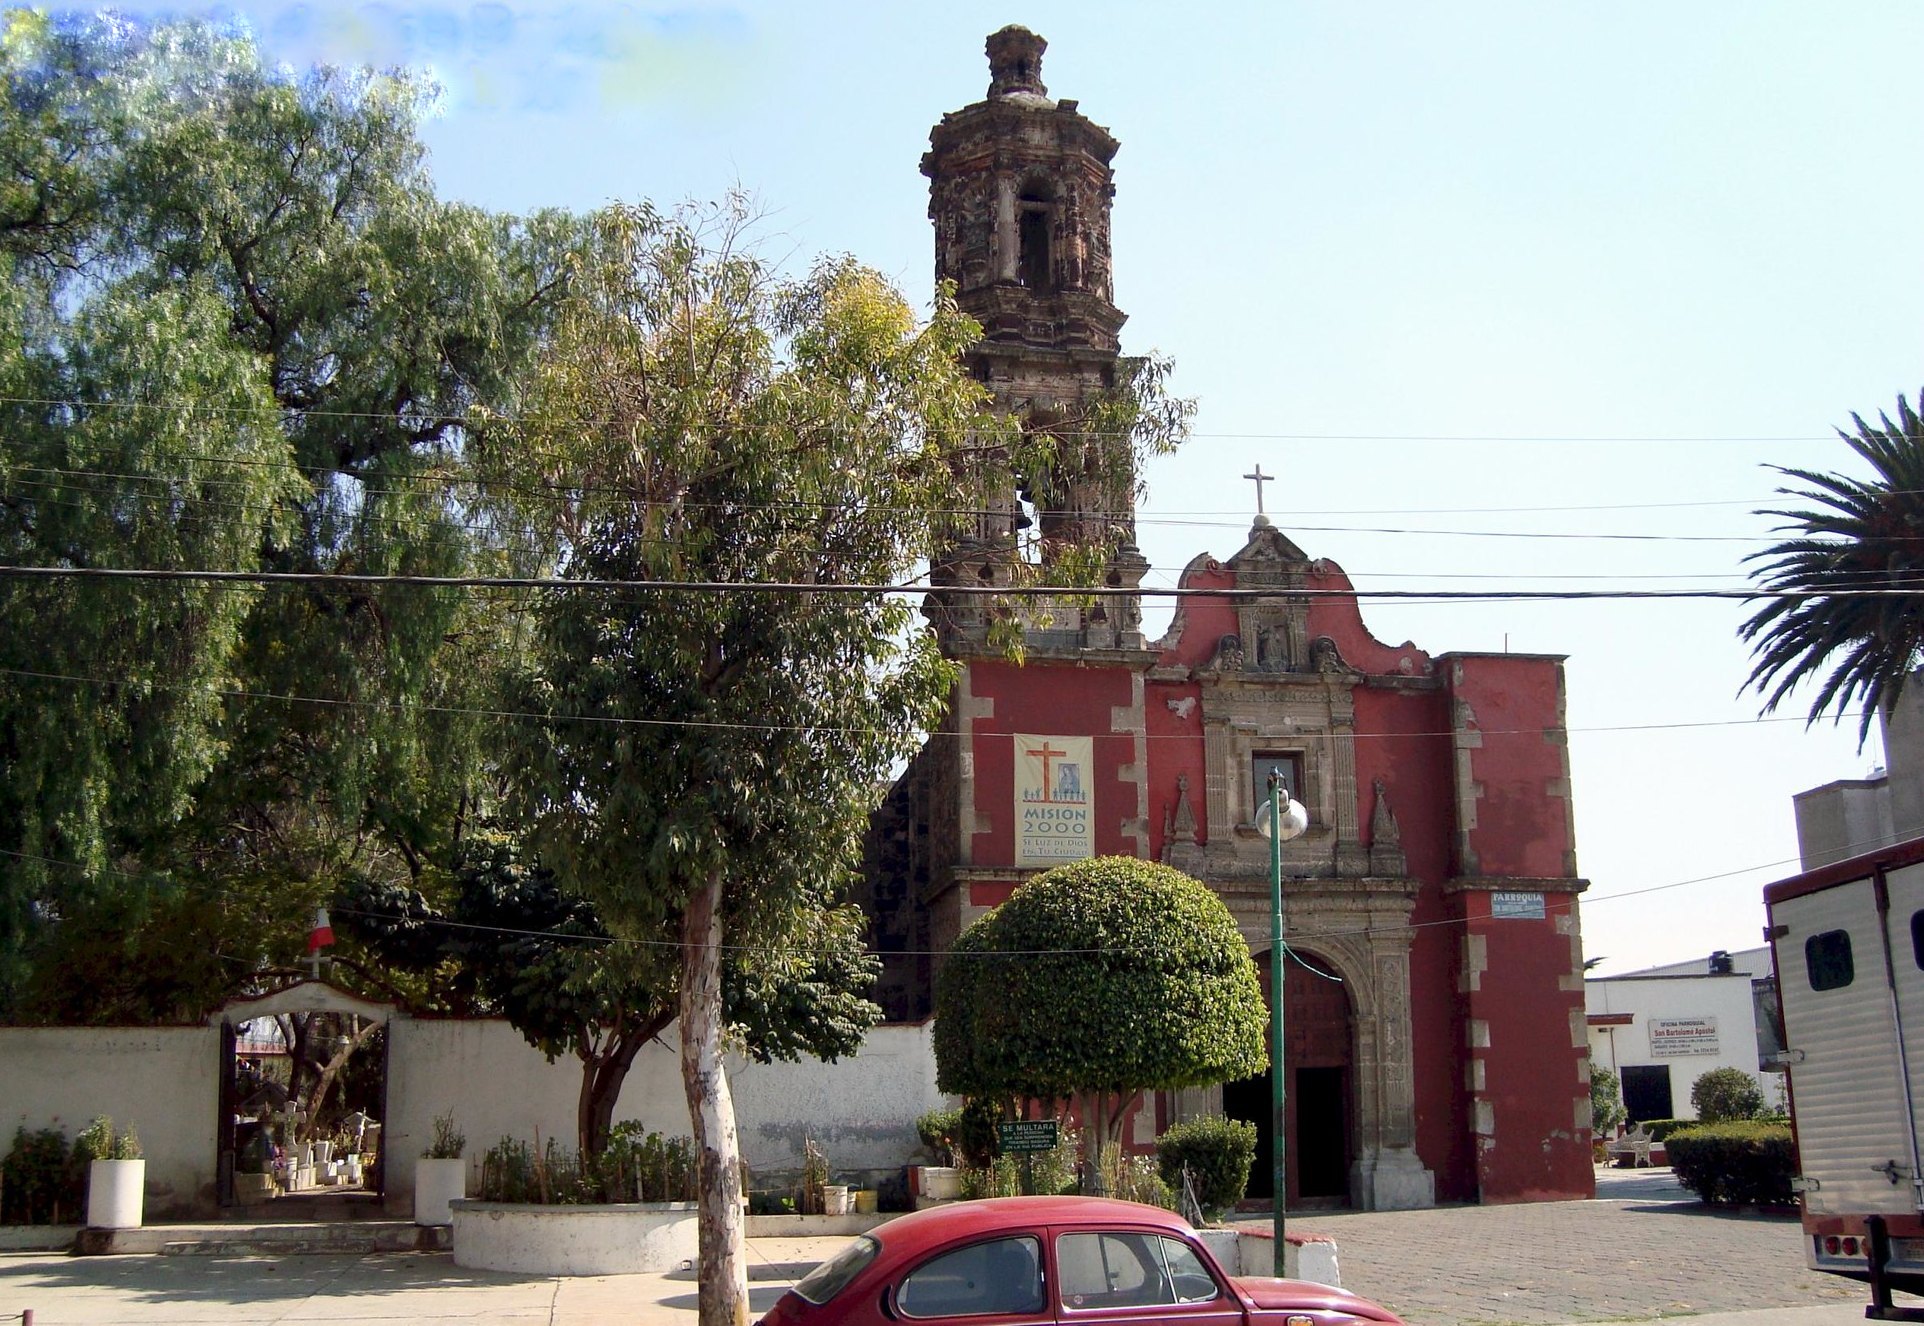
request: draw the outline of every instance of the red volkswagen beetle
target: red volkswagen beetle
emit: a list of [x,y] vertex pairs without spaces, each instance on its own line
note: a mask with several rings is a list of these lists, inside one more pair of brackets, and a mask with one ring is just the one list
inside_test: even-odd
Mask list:
[[1033,1326],[1086,1322],[1095,1326],[1193,1323],[1197,1326],[1349,1326],[1353,1323],[1401,1323],[1397,1315],[1348,1291],[1306,1281],[1226,1275],[1184,1220],[1159,1208],[1108,1199],[1062,1196],[1009,1198],[951,1204],[906,1215],[865,1234],[797,1283],[761,1321],[761,1326],[942,1326]]

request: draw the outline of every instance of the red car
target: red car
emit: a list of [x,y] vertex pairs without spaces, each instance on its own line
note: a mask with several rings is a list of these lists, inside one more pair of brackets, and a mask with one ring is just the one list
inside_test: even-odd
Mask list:
[[902,1326],[906,1323],[965,1323],[969,1326],[1024,1326],[1080,1322],[1212,1326],[1348,1326],[1352,1323],[1402,1324],[1395,1314],[1343,1289],[1297,1280],[1226,1275],[1184,1219],[1158,1208],[1107,1199],[1063,1196],[1010,1198],[956,1203],[901,1216],[862,1236],[804,1278],[763,1317],[759,1326]]

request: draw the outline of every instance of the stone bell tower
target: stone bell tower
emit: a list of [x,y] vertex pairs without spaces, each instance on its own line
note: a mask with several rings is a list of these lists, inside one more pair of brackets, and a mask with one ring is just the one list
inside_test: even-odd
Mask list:
[[[1111,549],[1105,579],[1110,586],[1135,589],[1148,567],[1133,541],[1134,478],[1128,439],[1116,435],[1111,396],[1131,378],[1131,361],[1120,358],[1118,334],[1126,316],[1113,304],[1110,220],[1116,138],[1078,112],[1076,101],[1050,99],[1040,73],[1046,41],[1023,27],[1010,25],[986,39],[992,79],[985,99],[942,117],[920,166],[932,183],[929,213],[936,232],[936,279],[954,282],[960,306],[984,327],[984,339],[969,353],[969,368],[992,392],[995,410],[1018,424],[1051,457],[1047,464],[1011,467],[1006,486],[933,559],[935,584],[1010,584],[1022,557],[1047,560],[1069,544],[1098,544]],[[1132,595],[1081,605],[1053,604],[1029,626],[1026,647],[1042,654],[1142,648],[1139,600]],[[941,594],[938,588],[927,609],[950,653],[974,653],[986,645],[987,600]]]

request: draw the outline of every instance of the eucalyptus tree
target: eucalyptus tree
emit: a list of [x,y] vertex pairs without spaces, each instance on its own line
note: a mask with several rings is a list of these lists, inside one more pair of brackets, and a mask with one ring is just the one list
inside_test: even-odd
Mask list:
[[[513,811],[531,830],[544,860],[590,899],[616,937],[673,941],[680,1058],[701,1173],[701,1317],[706,1326],[747,1321],[737,1136],[725,1068],[724,953],[745,946],[774,954],[793,943],[794,920],[849,881],[868,813],[892,764],[907,754],[944,704],[952,676],[902,597],[833,588],[894,583],[909,575],[945,516],[976,501],[968,458],[984,398],[957,358],[977,331],[945,295],[921,326],[885,278],[848,260],[823,261],[800,280],[779,280],[744,241],[745,215],[735,206],[663,216],[644,206],[598,213],[519,420],[483,431],[487,468],[505,494],[548,518],[562,575],[582,583],[541,595],[530,669],[514,706],[546,715],[512,754]],[[847,926],[823,940],[856,945],[861,933]]]
[[1804,486],[1779,488],[1780,494],[1810,504],[1760,511],[1785,521],[1776,528],[1794,536],[1750,556],[1759,587],[1778,593],[1743,623],[1739,634],[1753,646],[1754,665],[1746,685],[1765,695],[1764,712],[1773,712],[1799,685],[1819,683],[1808,713],[1810,723],[1833,709],[1839,717],[1861,704],[1860,747],[1877,715],[1888,715],[1924,654],[1924,421],[1900,394],[1896,420],[1881,412],[1876,427],[1853,414],[1856,433],[1838,432],[1850,450],[1870,467],[1871,478],[1779,467],[1777,471]]

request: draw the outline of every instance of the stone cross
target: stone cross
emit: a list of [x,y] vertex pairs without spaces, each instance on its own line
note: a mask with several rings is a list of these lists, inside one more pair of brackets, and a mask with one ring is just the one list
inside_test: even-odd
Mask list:
[[1256,484],[1257,512],[1259,516],[1264,514],[1263,487],[1264,482],[1274,481],[1276,477],[1263,474],[1259,462],[1252,472],[1241,477],[1252,481]]

